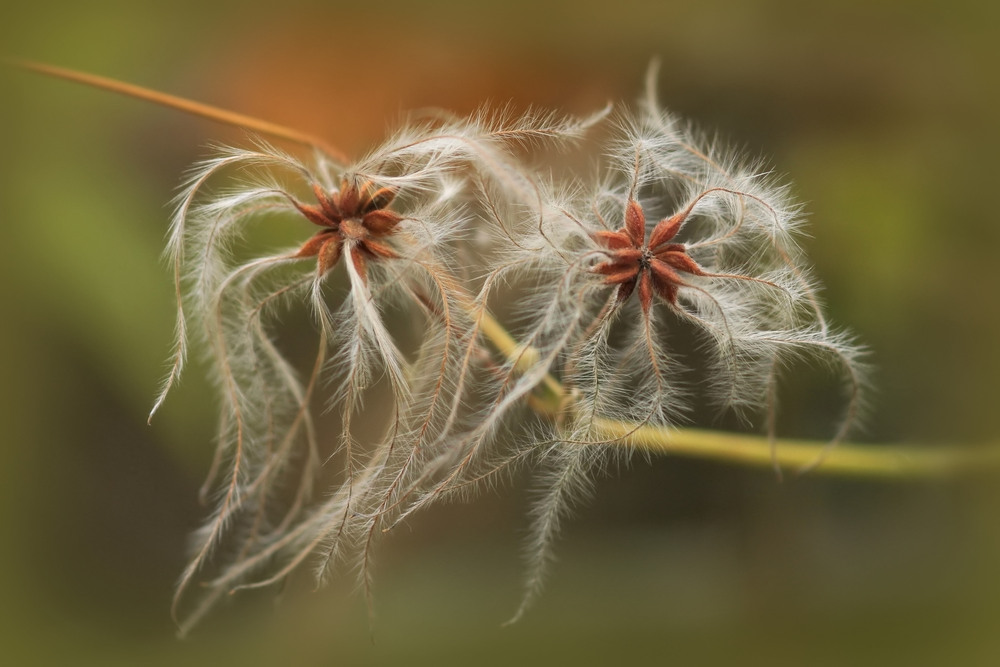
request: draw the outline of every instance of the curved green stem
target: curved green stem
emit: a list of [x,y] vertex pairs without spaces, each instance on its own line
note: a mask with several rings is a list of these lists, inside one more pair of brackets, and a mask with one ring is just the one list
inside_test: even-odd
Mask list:
[[977,447],[855,444],[846,442],[829,449],[829,443],[816,441],[779,439],[773,452],[769,438],[754,435],[688,428],[671,428],[644,426],[637,429],[632,425],[610,420],[600,420],[598,428],[609,437],[624,437],[623,442],[656,453],[706,459],[754,467],[771,467],[775,465],[793,470],[807,470],[814,473],[839,476],[891,478],[903,479],[946,476],[1000,466],[1000,448],[994,445]]
[[[968,446],[930,446],[841,443],[831,448],[829,442],[804,440],[777,439],[776,446],[765,436],[692,428],[678,428],[647,425],[642,426],[609,419],[597,419],[595,425],[598,432],[609,439],[653,453],[703,459],[753,467],[780,468],[836,476],[900,479],[939,477],[1000,467],[1000,445]],[[489,313],[484,313],[481,326],[482,332],[500,353],[511,359],[518,358],[528,366],[538,355],[522,348]],[[532,396],[531,405],[537,412],[553,415],[563,409],[567,395],[560,382],[551,375],[546,375],[536,396]]]

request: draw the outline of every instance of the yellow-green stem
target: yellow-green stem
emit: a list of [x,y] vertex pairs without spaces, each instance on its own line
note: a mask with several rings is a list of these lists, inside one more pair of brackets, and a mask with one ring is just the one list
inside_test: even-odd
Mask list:
[[[778,467],[794,471],[808,470],[813,474],[859,477],[905,479],[948,476],[953,474],[1000,467],[1000,446],[995,444],[980,446],[930,446],[841,443],[831,448],[828,442],[781,439],[774,443],[764,436],[691,428],[678,428],[647,425],[642,426],[609,419],[598,419],[595,424],[597,432],[609,440],[655,453],[703,459],[753,467]],[[521,346],[489,313],[483,313],[481,324],[482,333],[507,358],[518,361],[515,366],[527,367],[538,358],[538,351]],[[565,406],[566,394],[561,382],[547,374],[541,384],[544,394],[531,398],[533,410],[553,416]]]
[[980,447],[892,445],[841,443],[828,449],[828,443],[815,441],[779,439],[773,451],[769,440],[762,436],[689,428],[667,428],[647,425],[637,429],[632,425],[610,420],[599,420],[597,429],[609,437],[622,437],[634,430],[623,442],[656,453],[714,460],[755,467],[771,467],[776,464],[783,468],[840,476],[898,478],[942,477],[962,472],[994,468],[1000,465],[1000,447],[993,445]]

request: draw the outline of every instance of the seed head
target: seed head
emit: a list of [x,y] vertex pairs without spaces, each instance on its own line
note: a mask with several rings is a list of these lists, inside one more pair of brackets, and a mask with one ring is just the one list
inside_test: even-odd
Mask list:
[[[438,114],[431,121],[410,123],[357,162],[319,151],[306,161],[261,142],[251,149],[224,148],[194,169],[178,200],[169,242],[178,302],[177,350],[157,408],[183,369],[190,327],[201,334],[221,401],[218,450],[203,496],[216,501],[177,589],[176,614],[201,573],[216,570],[181,627],[185,631],[228,592],[275,584],[311,558],[321,579],[338,563],[356,567],[370,592],[371,554],[379,536],[422,507],[453,495],[466,496],[520,464],[540,469],[527,591],[519,615],[538,593],[557,531],[571,504],[590,493],[592,472],[629,453],[629,435],[646,425],[670,427],[680,423],[706,387],[713,401],[772,425],[779,372],[800,357],[829,360],[844,380],[847,409],[832,443],[842,438],[856,417],[862,370],[856,345],[826,324],[806,260],[796,243],[800,209],[760,166],[702,144],[657,106],[651,86],[640,113],[620,113],[599,179],[589,183],[527,166],[542,143],[570,149],[608,110],[579,121],[536,112],[522,117]],[[304,304],[313,316],[316,350],[308,368],[300,368],[280,343],[281,315]],[[701,337],[707,372],[697,383],[669,343],[681,330]],[[293,224],[301,236],[290,248],[265,252],[251,242],[257,224]],[[519,310],[512,337],[487,312],[498,301]],[[339,418],[333,442],[325,442],[319,417],[330,410]],[[317,493],[321,469],[330,486]]]
[[687,253],[684,244],[669,243],[677,234],[686,216],[682,213],[664,219],[655,226],[646,244],[646,219],[641,205],[633,199],[629,199],[625,208],[625,225],[617,231],[599,230],[592,235],[595,241],[606,248],[609,259],[591,268],[593,272],[605,276],[604,283],[617,286],[617,302],[621,304],[628,299],[638,284],[640,302],[644,315],[648,316],[653,300],[654,292],[672,306],[677,307],[677,293],[680,286],[689,286],[677,272],[701,276],[706,274]]
[[297,254],[298,258],[317,256],[317,267],[320,274],[324,274],[336,265],[342,253],[344,244],[348,243],[351,259],[362,278],[366,279],[365,265],[368,258],[394,259],[399,255],[383,242],[394,230],[397,224],[403,219],[401,215],[387,208],[395,196],[395,191],[388,187],[375,190],[371,181],[359,186],[344,179],[336,192],[326,193],[319,184],[313,183],[312,188],[317,200],[318,205],[308,205],[293,201],[294,207],[311,222],[323,228],[301,246]]

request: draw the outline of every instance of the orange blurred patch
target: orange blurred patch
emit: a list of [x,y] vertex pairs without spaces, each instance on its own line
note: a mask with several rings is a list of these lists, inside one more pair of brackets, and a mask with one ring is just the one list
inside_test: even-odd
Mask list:
[[204,71],[215,97],[228,107],[321,136],[355,156],[384,137],[406,112],[433,107],[465,115],[487,103],[517,112],[532,107],[578,113],[590,112],[623,93],[609,70],[596,73],[570,59],[557,59],[519,49],[500,49],[496,44],[476,45],[444,33],[434,34],[372,21],[359,21],[357,30],[338,30],[334,39],[328,31],[315,25],[287,24],[266,27],[268,37],[263,41],[252,35],[237,39],[226,51],[227,55]]

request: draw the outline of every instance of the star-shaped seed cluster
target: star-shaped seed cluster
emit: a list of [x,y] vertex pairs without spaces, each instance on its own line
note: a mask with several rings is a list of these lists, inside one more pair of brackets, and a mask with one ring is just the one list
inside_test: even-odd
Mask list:
[[295,207],[311,222],[323,228],[303,244],[297,253],[298,257],[317,257],[317,270],[322,275],[337,264],[346,244],[353,264],[361,278],[366,281],[366,266],[369,258],[397,258],[397,253],[383,241],[393,232],[403,216],[388,208],[395,196],[395,190],[391,188],[376,189],[373,183],[367,181],[360,186],[355,182],[344,179],[339,190],[328,194],[318,185],[314,184],[313,189],[318,205],[309,205],[293,202]]
[[679,287],[688,285],[679,273],[686,273],[699,276],[707,275],[688,254],[684,244],[671,242],[680,229],[689,212],[685,210],[661,221],[653,228],[647,244],[645,235],[646,217],[641,205],[632,198],[626,205],[624,226],[616,231],[599,231],[593,234],[594,240],[603,247],[609,259],[594,266],[591,271],[603,275],[605,284],[618,285],[617,300],[619,304],[625,302],[637,287],[640,301],[644,313],[648,313],[653,302],[653,293],[657,294],[671,305],[676,307]]

